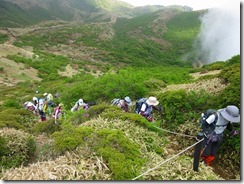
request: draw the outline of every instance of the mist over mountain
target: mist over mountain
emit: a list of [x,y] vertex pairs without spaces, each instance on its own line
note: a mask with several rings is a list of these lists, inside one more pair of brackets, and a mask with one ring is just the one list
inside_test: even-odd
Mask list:
[[195,43],[194,49],[196,50],[196,54],[195,61],[202,63],[211,63],[217,61],[224,61],[228,59],[234,55],[240,54],[240,7],[239,3],[235,3],[226,5],[224,3],[222,6],[211,9],[205,14],[201,18],[201,30],[199,34]]

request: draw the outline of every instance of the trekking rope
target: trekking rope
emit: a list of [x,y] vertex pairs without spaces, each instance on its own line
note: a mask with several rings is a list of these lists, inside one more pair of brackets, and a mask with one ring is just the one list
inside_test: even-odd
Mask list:
[[163,131],[166,132],[173,134],[187,137],[196,139],[198,141],[197,137],[195,136],[194,136],[183,134],[178,133],[167,130],[154,126],[153,127]]
[[156,166],[154,168],[150,169],[149,170],[134,178],[131,180],[135,180],[143,176],[156,169],[160,166],[166,163],[167,162],[168,162],[176,157],[190,149],[196,145],[204,140],[204,138],[202,138],[202,139],[195,143],[189,147],[183,150],[177,154],[170,158],[160,163]]

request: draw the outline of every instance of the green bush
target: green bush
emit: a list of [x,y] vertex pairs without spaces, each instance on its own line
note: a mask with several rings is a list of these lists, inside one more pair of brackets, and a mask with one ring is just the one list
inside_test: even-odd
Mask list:
[[1,44],[7,41],[8,40],[8,36],[9,35],[5,34],[0,33],[0,44]]
[[48,120],[44,122],[38,122],[34,125],[32,130],[34,131],[32,132],[38,133],[42,133],[44,132],[50,135],[51,134],[57,131],[60,131],[61,129],[60,124],[55,124],[53,120]]
[[33,113],[30,112],[24,109],[14,109],[11,108],[4,110],[0,112],[0,127],[5,127],[3,126],[16,128],[18,129],[29,130],[33,127],[35,122],[33,121],[34,117]]
[[81,127],[75,128],[70,124],[66,122],[62,126],[62,130],[58,132],[57,131],[52,134],[53,140],[54,138],[53,146],[55,150],[61,153],[62,153],[68,150],[73,150],[77,147],[81,145],[85,139],[87,139],[94,130],[92,128],[86,127]]
[[6,153],[6,149],[4,153],[0,158],[0,163],[4,169],[6,169],[20,166],[21,164],[26,165],[33,157],[35,152],[36,146],[34,139],[31,135],[20,130],[11,129],[5,128],[2,129],[0,129],[0,137],[1,137],[5,140],[6,144],[6,145],[2,148],[7,147],[7,151]]
[[8,108],[13,108],[20,109],[21,107],[20,103],[14,99],[12,100],[8,100],[4,102],[3,106],[7,107]]
[[1,136],[0,137],[0,158],[5,155],[7,155],[8,151],[7,144],[6,140]]
[[235,105],[240,108],[241,98],[240,100],[241,92],[240,85],[241,85],[240,62],[240,55],[238,55],[231,58],[231,59],[227,61],[225,66],[224,68],[219,75],[219,77],[223,79],[224,82],[228,84],[228,85],[216,98],[216,102],[219,106],[219,108],[222,108],[230,104]]
[[167,86],[164,81],[156,79],[150,79],[146,81],[145,80],[144,84],[150,91],[153,90],[151,91],[157,90],[161,88],[165,88]]
[[97,136],[95,140],[95,149],[99,155],[101,155],[108,163],[109,167],[111,170],[113,174],[113,179],[116,180],[127,180],[132,178],[138,175],[139,174],[138,172],[143,164],[144,164],[145,160],[141,158],[141,155],[139,150],[139,146],[131,142],[124,134],[124,133],[118,130],[111,130],[105,129],[97,132]]
[[[217,104],[215,104],[213,100],[213,96],[204,91],[198,92],[193,91],[189,93],[184,90],[180,90],[176,91],[169,91],[159,95],[158,98],[163,107],[163,119],[168,123],[164,126],[167,126],[167,128],[174,129],[185,122],[190,119],[189,116],[192,112],[198,113],[199,114],[204,111],[210,107],[215,108],[217,108]],[[200,117],[196,117],[194,118],[198,118]]]

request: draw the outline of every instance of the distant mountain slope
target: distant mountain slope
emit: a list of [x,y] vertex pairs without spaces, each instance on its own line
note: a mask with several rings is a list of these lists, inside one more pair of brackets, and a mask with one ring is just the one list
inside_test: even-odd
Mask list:
[[37,23],[41,21],[48,20],[60,20],[58,19],[69,21],[73,20],[77,20],[82,22],[87,21],[96,14],[107,13],[113,13],[124,14],[129,13],[128,9],[132,9],[130,5],[114,0],[104,0],[100,1],[94,0],[41,0],[5,0],[0,2],[0,23],[1,27],[20,27]]
[[[139,15],[159,10],[166,8],[163,6],[154,6],[134,7],[127,3],[117,0],[2,0],[0,3],[0,27],[22,27],[27,25],[31,25],[42,21],[49,20],[60,20],[86,22],[90,22],[109,21],[113,17],[125,17],[130,18]],[[188,11],[192,9],[190,8],[188,8],[179,6],[175,7],[184,11]]]
[[[23,28],[21,33],[20,29],[8,29],[15,35],[16,39],[13,43],[17,46],[22,48],[31,47],[37,50],[41,50],[53,54],[66,56],[72,59],[87,62],[87,65],[97,65],[98,62],[103,66],[109,63],[118,66],[125,65],[136,66],[169,65],[185,65],[181,58],[192,50],[193,43],[200,29],[200,22],[199,18],[203,12],[196,11],[190,12],[185,12],[175,9],[164,9],[159,11],[143,15],[128,19],[126,18],[117,18],[108,22],[86,23],[60,22],[56,21],[46,25],[42,24],[36,25],[29,28]],[[191,64],[189,60],[187,64]]]

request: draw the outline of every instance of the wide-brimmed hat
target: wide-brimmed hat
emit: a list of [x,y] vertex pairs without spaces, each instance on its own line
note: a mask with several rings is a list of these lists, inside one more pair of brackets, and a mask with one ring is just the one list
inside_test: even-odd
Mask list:
[[236,106],[230,105],[229,106],[225,107],[227,108],[221,109],[219,111],[223,117],[227,120],[231,122],[237,123],[241,121],[240,120],[239,110]]
[[124,98],[125,101],[128,106],[131,106],[132,104],[130,97],[129,98],[128,96]]
[[157,101],[156,97],[149,97],[146,101],[146,103],[150,105],[157,106],[159,103],[159,101]]

